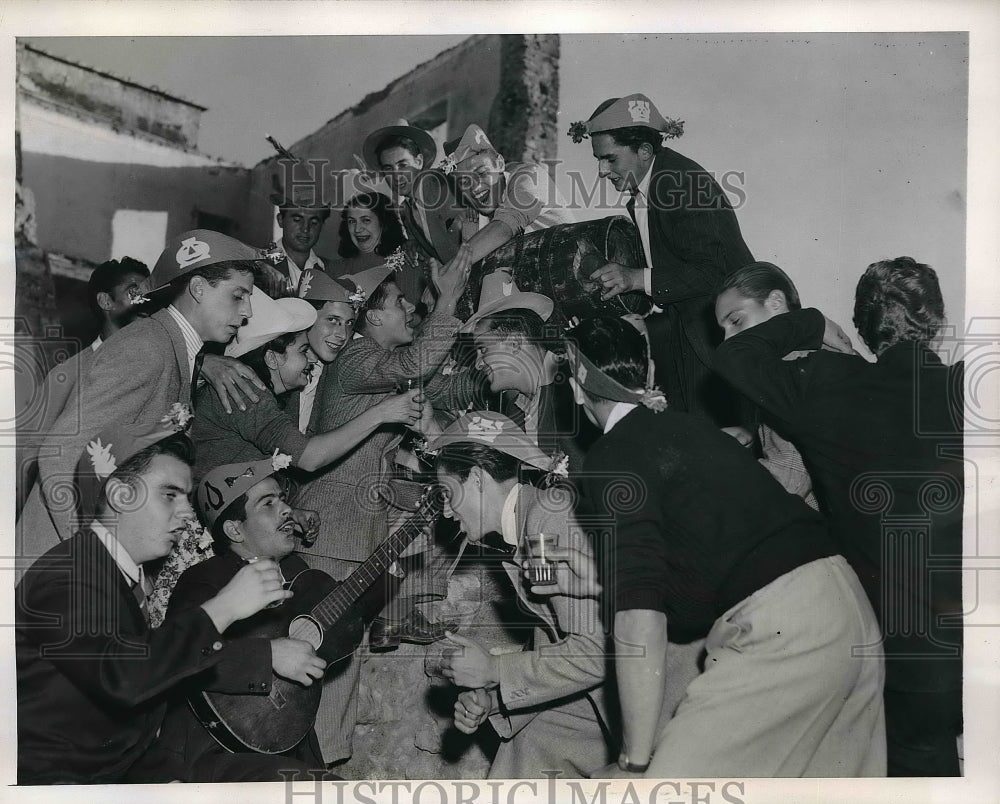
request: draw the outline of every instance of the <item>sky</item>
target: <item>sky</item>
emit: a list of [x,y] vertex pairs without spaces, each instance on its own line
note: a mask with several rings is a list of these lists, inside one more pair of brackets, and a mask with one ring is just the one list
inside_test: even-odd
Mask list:
[[466,35],[446,36],[174,37],[25,37],[20,40],[52,54],[172,94],[208,108],[201,120],[199,150],[209,155],[249,166],[275,153],[263,137],[269,133],[285,146],[297,141],[377,89],[465,39]]

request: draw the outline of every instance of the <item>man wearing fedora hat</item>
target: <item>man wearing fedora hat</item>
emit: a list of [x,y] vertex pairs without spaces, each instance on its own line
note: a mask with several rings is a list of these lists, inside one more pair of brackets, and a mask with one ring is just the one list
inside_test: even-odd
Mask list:
[[18,525],[19,555],[25,564],[60,540],[69,538],[73,529],[72,495],[65,494],[76,457],[92,436],[109,421],[127,425],[146,417],[163,415],[174,403],[191,401],[193,375],[200,350],[207,343],[227,344],[252,312],[251,301],[255,264],[262,257],[259,251],[223,234],[207,230],[193,230],[177,235],[169,240],[151,274],[149,296],[161,299],[168,306],[114,334],[98,349],[87,377],[42,444],[39,461],[39,493],[32,492]]
[[515,236],[556,225],[576,222],[576,217],[552,183],[545,166],[526,163],[507,163],[494,147],[481,127],[471,123],[460,139],[449,141],[444,147],[446,157],[439,170],[424,172],[414,183],[413,195],[416,203],[425,209],[431,243],[438,259],[449,259],[458,243],[469,243],[472,248],[472,259],[474,264]]
[[[212,535],[215,555],[183,572],[171,598],[165,626],[182,619],[227,585],[242,569],[264,559],[275,561],[283,578],[289,580],[308,568],[296,554],[296,524],[285,496],[282,466],[292,456],[278,455],[261,460],[229,463],[213,467],[199,482],[194,501],[201,519]],[[193,782],[279,780],[278,770],[306,767],[322,768],[314,731],[290,750],[275,755],[224,749],[194,713],[186,699],[203,691],[234,695],[260,695],[269,692],[270,683],[248,685],[239,673],[230,673],[223,663],[213,675],[192,679],[170,703],[156,748],[156,757],[167,777]],[[266,608],[232,626],[229,638],[245,637],[245,661],[264,661],[279,677],[300,679],[307,686],[322,678],[327,667],[308,642],[288,637],[269,639],[247,635],[271,622],[284,623],[289,618],[280,610]]]
[[518,291],[509,271],[501,269],[484,277],[477,311],[466,321],[462,331],[471,333],[476,351],[476,366],[484,372],[490,384],[490,390],[504,395],[502,410],[549,454],[560,452],[568,457],[570,471],[580,469],[587,444],[597,435],[595,429],[582,415],[573,400],[572,391],[552,349],[557,337],[546,338],[545,323],[553,312],[554,302],[544,295]]
[[[180,682],[212,668],[226,667],[230,681],[242,688],[271,681],[271,662],[253,662],[246,646],[223,635],[233,623],[291,595],[283,589],[277,564],[268,558],[244,568],[199,605],[159,629],[149,630],[145,600],[149,587],[143,566],[164,556],[189,528],[194,516],[189,500],[193,444],[180,432],[191,414],[178,404],[162,420],[108,428],[92,435],[81,450],[74,477],[76,492],[86,527],[42,556],[27,572],[16,588],[15,631],[18,692],[18,784],[99,783],[152,780],[154,771],[144,761],[161,725],[165,709],[165,693]],[[308,680],[300,665],[285,668],[294,677]]]
[[437,153],[437,145],[429,133],[422,129],[412,126],[404,119],[400,119],[393,125],[379,128],[367,136],[363,145],[364,159],[369,169],[380,172],[391,190],[407,237],[426,239],[427,227],[425,211],[414,204],[411,196],[414,178],[422,169],[433,167]]
[[599,177],[609,179],[617,191],[630,195],[626,207],[638,230],[646,267],[635,270],[610,262],[590,275],[604,286],[604,299],[629,291],[645,291],[664,311],[647,319],[658,377],[673,408],[699,414],[725,426],[736,422],[733,393],[711,373],[712,356],[719,341],[711,310],[712,296],[723,277],[753,261],[728,198],[714,178],[699,164],[665,146],[665,140],[683,135],[683,123],[663,117],[647,96],[638,93],[604,101],[585,123],[574,123],[569,132],[576,143],[590,136]]
[[271,201],[278,209],[276,219],[283,236],[276,247],[282,257],[272,265],[265,264],[259,274],[258,283],[273,299],[293,294],[298,286],[302,272],[309,269],[325,270],[325,262],[315,253],[314,248],[331,213],[330,205],[324,201],[322,192],[323,184],[317,180],[306,183],[295,183],[289,188],[277,187],[270,197]]

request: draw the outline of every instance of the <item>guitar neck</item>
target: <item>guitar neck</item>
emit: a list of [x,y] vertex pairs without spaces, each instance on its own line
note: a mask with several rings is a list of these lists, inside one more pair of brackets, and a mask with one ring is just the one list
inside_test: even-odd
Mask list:
[[329,629],[344,616],[371,585],[382,576],[403,551],[438,514],[432,500],[425,496],[416,512],[380,546],[374,552],[370,557],[331,593],[312,609],[311,613],[324,629]]

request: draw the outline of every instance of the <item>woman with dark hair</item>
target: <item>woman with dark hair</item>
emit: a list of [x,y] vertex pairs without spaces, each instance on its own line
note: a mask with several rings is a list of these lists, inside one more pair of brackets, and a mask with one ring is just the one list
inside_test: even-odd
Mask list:
[[471,735],[488,719],[501,740],[489,778],[538,778],[555,771],[566,777],[585,777],[603,767],[612,755],[605,733],[611,723],[604,697],[605,637],[595,597],[535,597],[522,585],[520,565],[529,556],[527,541],[545,534],[551,555],[573,548],[591,556],[590,540],[572,515],[573,496],[565,487],[539,488],[528,479],[548,474],[554,463],[513,421],[497,413],[477,412],[464,415],[429,444],[437,453],[437,476],[444,498],[444,515],[458,521],[468,541],[477,543],[490,532],[498,532],[514,554],[505,566],[519,601],[518,610],[530,613],[535,624],[532,650],[495,655],[473,638],[452,634],[440,661],[441,674],[462,690],[454,707],[455,727]]
[[[852,658],[852,647],[878,643],[878,624],[856,575],[836,549],[820,516],[794,496],[787,494],[745,450],[703,418],[668,409],[647,375],[647,346],[641,335],[625,320],[605,318],[586,321],[570,332],[567,348],[575,396],[587,416],[605,432],[588,453],[580,478],[587,521],[604,523],[598,553],[602,587],[614,611],[615,667],[624,734],[618,764],[593,776],[638,774],[657,778],[727,776],[837,776],[882,775],[886,771],[881,690],[884,670],[878,654]],[[674,713],[664,704],[662,685],[675,644],[700,641],[705,645],[704,671],[691,681]]]
[[317,312],[310,303],[302,299],[286,298],[261,304],[227,349],[227,354],[238,358],[251,367],[268,389],[260,393],[261,401],[244,411],[234,410],[232,414],[226,414],[213,391],[201,389],[197,396],[197,412],[191,434],[199,446],[193,474],[197,483],[209,468],[225,463],[260,460],[277,450],[292,457],[292,465],[307,471],[315,471],[338,459],[382,425],[398,423],[413,425],[420,419],[421,406],[415,402],[417,391],[391,396],[340,428],[310,437],[299,431],[296,413],[284,410],[280,399],[289,392],[306,387],[314,360],[308,343],[308,330],[316,320]]
[[426,314],[428,304],[433,300],[425,292],[428,288],[427,278],[406,238],[400,219],[389,198],[381,192],[372,191],[357,194],[349,200],[343,210],[339,232],[340,242],[337,253],[344,259],[332,266],[332,276],[337,277],[356,274],[391,261],[396,272],[396,281],[407,300],[419,308],[421,318]]
[[[873,363],[855,354],[837,354],[819,348],[844,337],[839,328],[814,309],[794,310],[773,317],[726,340],[716,352],[715,369],[763,409],[768,419],[795,444],[809,467],[822,512],[827,515],[839,547],[858,574],[881,621],[886,662],[885,694],[889,776],[959,775],[956,738],[961,730],[961,571],[964,474],[962,459],[962,365],[947,367],[930,347],[944,320],[944,305],[935,271],[907,256],[871,264],[858,283],[853,321],[877,360]],[[815,350],[799,360],[787,361],[783,357],[795,350]],[[896,522],[920,522],[919,527],[893,527]],[[931,571],[930,558],[945,563]]]

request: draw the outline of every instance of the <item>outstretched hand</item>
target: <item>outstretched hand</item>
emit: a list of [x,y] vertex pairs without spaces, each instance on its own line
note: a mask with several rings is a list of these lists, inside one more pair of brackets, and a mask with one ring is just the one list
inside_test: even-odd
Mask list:
[[467,244],[462,244],[453,258],[443,266],[435,260],[431,260],[431,280],[439,296],[439,304],[453,307],[461,296],[464,291],[472,267],[472,248]]

